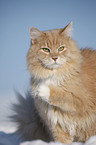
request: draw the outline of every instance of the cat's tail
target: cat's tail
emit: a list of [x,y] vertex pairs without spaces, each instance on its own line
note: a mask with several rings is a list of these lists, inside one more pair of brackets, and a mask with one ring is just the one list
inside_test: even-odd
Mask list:
[[18,103],[16,104],[12,104],[12,110],[14,111],[14,115],[11,116],[12,121],[16,122],[17,124],[17,129],[16,133],[20,134],[21,137],[25,140],[33,140],[40,139],[48,142],[52,140],[53,140],[50,134],[50,132],[48,128],[43,121],[39,115],[38,112],[35,107],[34,100],[30,94],[31,93],[27,93],[25,98],[21,94],[17,93]]

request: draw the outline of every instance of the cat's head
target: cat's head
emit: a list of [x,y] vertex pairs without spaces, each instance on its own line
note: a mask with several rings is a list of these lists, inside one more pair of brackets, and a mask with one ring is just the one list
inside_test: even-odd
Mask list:
[[47,31],[41,31],[34,27],[31,27],[30,30],[31,42],[32,44],[27,56],[28,67],[30,72],[39,71],[40,73],[40,70],[44,71],[44,70],[48,72],[49,71],[55,70],[62,67],[66,67],[66,64],[70,63],[72,66],[72,63],[76,57],[78,50],[77,51],[77,46],[74,40],[71,39],[72,22],[65,27],[66,28],[60,29],[55,29]]

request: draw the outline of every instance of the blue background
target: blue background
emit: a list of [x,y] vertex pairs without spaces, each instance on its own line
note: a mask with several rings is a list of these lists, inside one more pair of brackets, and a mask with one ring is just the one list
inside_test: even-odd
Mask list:
[[0,95],[1,99],[5,94],[7,100],[8,93],[9,94],[14,91],[14,88],[20,91],[21,92],[26,92],[26,91],[29,87],[29,73],[27,72],[26,63],[26,55],[30,46],[30,39],[29,28],[32,26],[36,27],[41,30],[46,30],[56,28],[61,28],[65,27],[71,20],[73,22],[73,26],[74,30],[73,33],[73,37],[77,42],[80,48],[86,47],[90,47],[94,49],[96,48],[96,0],[0,0]]

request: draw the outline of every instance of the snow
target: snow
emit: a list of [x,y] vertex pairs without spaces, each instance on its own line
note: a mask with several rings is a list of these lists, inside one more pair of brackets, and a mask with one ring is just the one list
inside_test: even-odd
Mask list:
[[[38,141],[27,142],[19,144],[22,145],[66,145],[58,142],[54,142],[46,143],[40,140],[36,140]],[[94,136],[92,137],[87,141],[85,142],[87,143],[79,143],[75,142],[70,145],[96,145],[96,136]]]
[[[38,141],[27,142],[19,144],[22,145],[66,145],[58,142],[54,142],[46,143],[40,140],[36,140]],[[96,136],[94,136],[92,137],[87,141],[85,142],[87,143],[79,143],[75,142],[70,145],[96,145]]]
[[[22,145],[65,145],[63,143],[55,142],[53,142],[47,143],[40,140],[36,140],[38,141],[27,142],[19,144]],[[74,143],[70,145],[82,145],[84,144],[81,143],[76,144],[78,143],[76,143]]]
[[[0,145],[64,145],[64,144],[57,142],[53,142],[47,143],[41,140],[28,141],[30,142],[25,142],[21,140],[19,135],[14,133],[16,129],[16,128],[15,124],[10,123],[6,117],[4,116],[7,116],[11,113],[8,111],[8,107],[7,109],[6,104],[9,104],[7,103],[1,103],[0,110],[1,111],[0,114]],[[70,145],[96,145],[96,136],[91,137],[88,141],[85,142],[87,143],[73,143]],[[3,102],[3,101],[4,100],[0,101]],[[6,108],[5,110],[3,109]],[[4,99],[5,101],[5,98]]]
[[[29,141],[25,142],[21,140],[19,135],[14,133],[14,132],[16,128],[14,127],[8,126],[4,125],[6,126],[0,126],[0,145],[66,145],[58,142],[53,142],[47,143],[41,140]],[[88,141],[85,142],[87,143],[75,143],[75,142],[70,145],[96,145],[96,136],[92,136]]]

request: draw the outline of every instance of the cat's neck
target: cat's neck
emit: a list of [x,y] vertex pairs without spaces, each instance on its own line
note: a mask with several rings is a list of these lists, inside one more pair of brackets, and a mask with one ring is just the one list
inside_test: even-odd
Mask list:
[[62,84],[62,83],[66,85],[66,84],[68,81],[76,78],[80,72],[81,64],[77,63],[79,64],[76,64],[76,67],[69,67],[69,69],[67,65],[67,67],[65,66],[62,67],[57,69],[50,70],[45,68],[41,68],[40,71],[35,71],[37,72],[32,75],[32,79],[33,79],[37,82],[45,82],[47,85],[52,84],[57,85],[55,86]]

